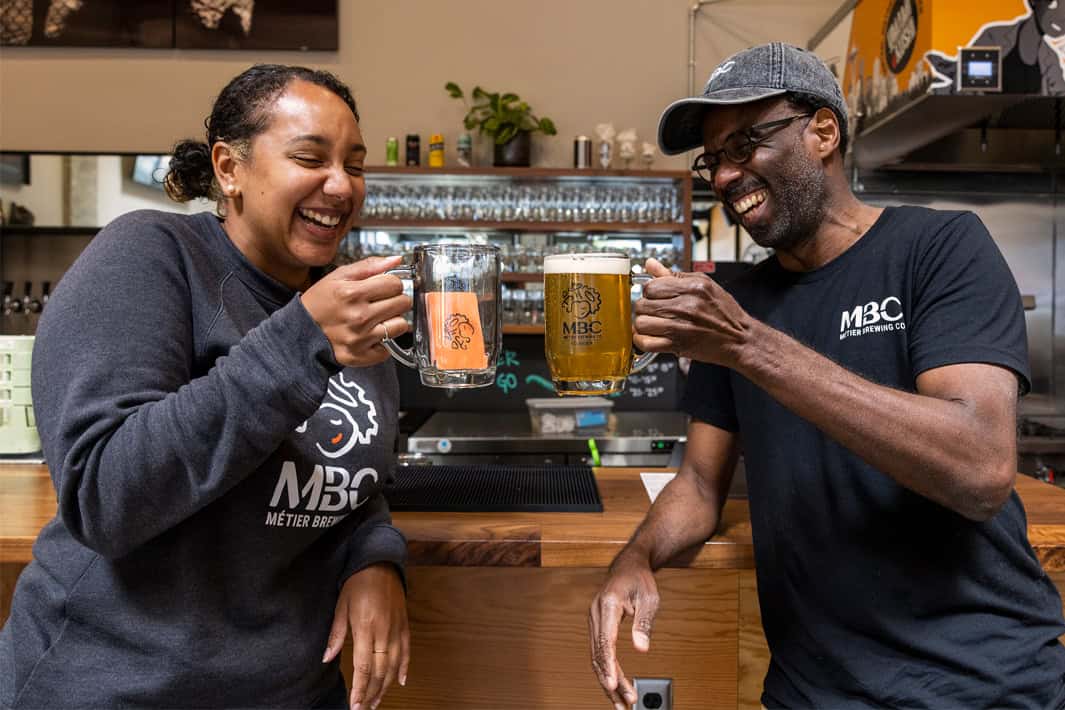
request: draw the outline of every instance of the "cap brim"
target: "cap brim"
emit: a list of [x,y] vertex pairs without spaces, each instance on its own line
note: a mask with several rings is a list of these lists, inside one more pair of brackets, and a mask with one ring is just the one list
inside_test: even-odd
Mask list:
[[658,130],[658,143],[663,155],[676,155],[703,146],[702,124],[706,114],[713,106],[743,104],[787,93],[785,89],[749,87],[741,89],[730,89],[719,91],[707,96],[693,97],[675,101],[667,107],[660,118]]

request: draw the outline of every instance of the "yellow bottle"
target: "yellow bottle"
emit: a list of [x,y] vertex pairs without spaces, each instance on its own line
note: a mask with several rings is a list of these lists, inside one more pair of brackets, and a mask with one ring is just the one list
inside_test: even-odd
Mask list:
[[444,167],[444,137],[440,134],[432,134],[430,137],[428,159],[428,167]]

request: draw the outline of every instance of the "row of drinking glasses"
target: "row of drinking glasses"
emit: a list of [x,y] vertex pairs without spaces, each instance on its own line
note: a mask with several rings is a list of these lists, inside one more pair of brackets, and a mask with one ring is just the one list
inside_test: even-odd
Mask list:
[[520,273],[542,273],[544,257],[552,254],[614,252],[627,254],[633,265],[642,265],[647,258],[653,257],[669,268],[682,266],[682,254],[679,248],[667,245],[647,245],[638,249],[634,248],[630,249],[598,246],[589,244],[560,244],[552,246],[538,247],[505,245],[501,247],[502,270]]
[[[506,285],[502,291],[502,305],[503,309],[502,320],[504,324],[539,325],[544,323],[544,294],[543,285],[538,283],[532,283],[521,287],[511,284]],[[635,287],[631,295],[634,302],[642,293],[640,287]]]
[[[681,267],[682,252],[679,248],[669,245],[647,245],[639,249],[633,248],[629,249],[597,246],[593,244],[559,244],[552,246],[529,246],[504,244],[500,246],[501,258],[501,267],[504,272],[527,273],[542,273],[544,257],[552,254],[571,253],[619,252],[627,254],[633,265],[642,265],[647,258],[653,257],[668,267]],[[340,260],[346,263],[373,256],[403,255],[408,262],[416,242],[385,243],[365,242],[359,240],[356,233],[346,237],[339,250]]]
[[543,323],[544,300],[542,288],[505,288],[502,293],[503,323],[508,324],[534,325]]
[[677,185],[616,185],[574,186],[551,184],[502,185],[479,186],[407,185],[387,182],[368,185],[366,199],[361,216],[367,220],[515,221],[611,223],[674,223],[682,221],[684,214]]

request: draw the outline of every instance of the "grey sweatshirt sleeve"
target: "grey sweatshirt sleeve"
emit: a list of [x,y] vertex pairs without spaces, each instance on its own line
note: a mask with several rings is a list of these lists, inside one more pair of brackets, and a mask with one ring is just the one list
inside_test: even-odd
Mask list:
[[204,374],[194,377],[193,297],[187,276],[188,258],[163,226],[119,220],[101,232],[61,281],[40,322],[33,358],[33,396],[45,455],[58,493],[59,516],[76,540],[108,558],[120,557],[216,500],[260,465],[293,428],[316,410],[332,373],[338,370],[327,339],[296,298],[264,320]]
[[346,562],[338,584],[338,589],[353,574],[373,564],[384,562],[390,562],[395,565],[405,589],[407,588],[406,568],[407,556],[407,540],[399,529],[393,526],[389,510],[383,495],[377,495],[367,506],[372,509],[366,512],[366,517],[348,540]]

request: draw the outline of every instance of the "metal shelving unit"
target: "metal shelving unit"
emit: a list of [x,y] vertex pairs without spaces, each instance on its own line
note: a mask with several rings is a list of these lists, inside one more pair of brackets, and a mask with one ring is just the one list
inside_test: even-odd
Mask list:
[[[418,243],[441,240],[499,244],[504,254],[504,298],[521,295],[520,302],[535,301],[544,276],[539,271],[543,256],[551,253],[609,250],[627,251],[636,262],[653,255],[688,271],[691,266],[692,179],[688,171],[650,171],[504,168],[367,167],[367,198],[363,213],[341,251],[347,258],[356,259],[373,254],[404,253]],[[504,325],[504,334],[542,334],[542,324],[511,322]]]

